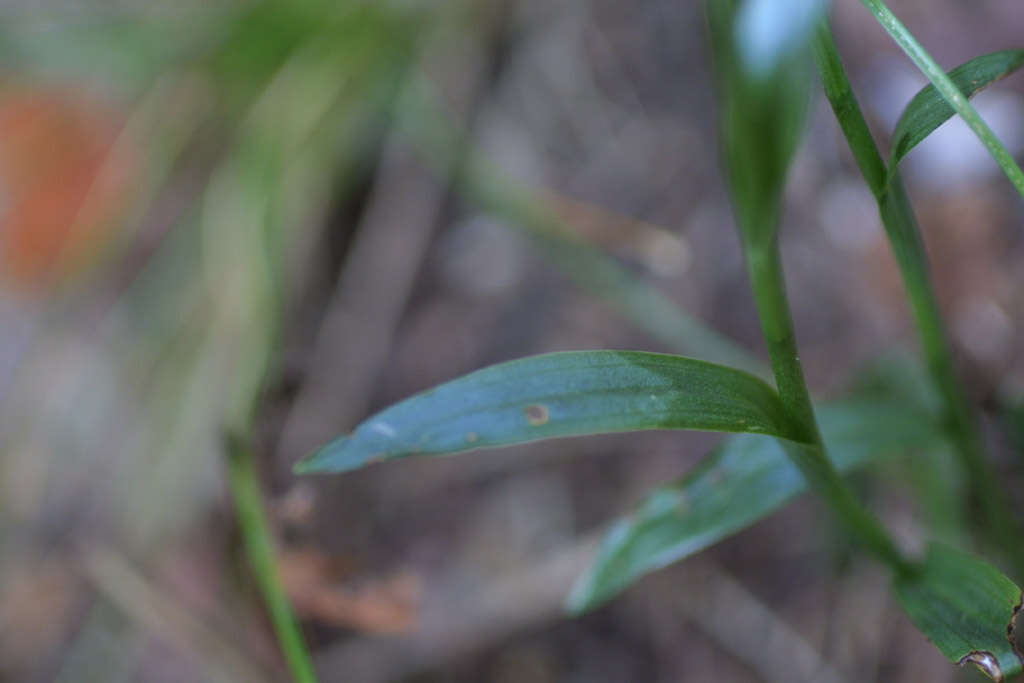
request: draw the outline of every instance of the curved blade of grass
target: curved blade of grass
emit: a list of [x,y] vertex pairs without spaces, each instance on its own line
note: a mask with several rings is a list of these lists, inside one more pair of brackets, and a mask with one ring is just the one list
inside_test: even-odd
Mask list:
[[263,504],[256,470],[251,453],[239,438],[230,435],[227,440],[229,482],[248,559],[265,603],[270,620],[291,673],[296,683],[316,683],[317,678],[310,655],[277,571],[272,538]]
[[995,681],[1002,681],[1024,670],[1024,654],[1016,640],[1019,636],[1017,623],[1021,621],[1021,589],[992,566],[970,555],[936,543],[931,546],[921,571],[918,575],[897,580],[894,587],[900,603],[913,622],[949,660],[962,665],[973,664]]
[[[934,85],[928,85],[915,95],[901,115],[893,134],[889,166],[891,172],[913,147],[925,139],[928,135],[956,113]],[[971,60],[950,71],[948,77],[965,97],[970,98],[992,83],[1012,73],[1024,65],[1024,50],[1005,50],[984,55]]]
[[[579,578],[568,600],[568,610],[579,613],[607,601],[646,574],[694,554],[751,525],[770,514],[807,489],[806,480],[777,440],[745,435],[731,437],[677,483],[657,489],[631,515],[616,522],[608,532],[589,570]],[[887,399],[859,398],[820,407],[816,413],[829,456],[838,472],[846,473],[885,456],[938,445],[941,434],[931,417],[891,397]]]
[[942,96],[977,135],[1019,193],[1024,197],[1024,174],[1012,157],[958,87],[881,0],[862,0],[862,2],[891,36],[935,87]]
[[762,381],[739,370],[679,356],[641,352],[609,351],[582,351],[547,354],[499,364],[472,373],[401,402],[367,419],[350,436],[335,440],[296,466],[296,472],[335,472],[355,469],[372,461],[415,455],[442,454],[556,437],[652,429],[680,429],[759,433],[788,438],[796,436],[775,391]]

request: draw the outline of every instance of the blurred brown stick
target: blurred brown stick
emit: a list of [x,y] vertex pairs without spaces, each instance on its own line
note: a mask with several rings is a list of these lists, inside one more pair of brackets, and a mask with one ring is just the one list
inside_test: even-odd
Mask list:
[[[325,679],[338,672],[362,683],[384,683],[442,667],[455,660],[496,645],[529,628],[564,618],[562,603],[576,577],[580,575],[593,556],[599,538],[588,535],[542,561],[468,593],[459,585],[426,587],[418,623],[410,633],[396,637],[360,637],[341,644],[315,657],[318,670]],[[659,607],[692,622],[735,658],[745,663],[766,680],[787,683],[802,681],[818,683],[842,683],[842,677],[809,643],[738,582],[707,558],[695,557],[656,578],[660,588],[656,594],[676,596]]]

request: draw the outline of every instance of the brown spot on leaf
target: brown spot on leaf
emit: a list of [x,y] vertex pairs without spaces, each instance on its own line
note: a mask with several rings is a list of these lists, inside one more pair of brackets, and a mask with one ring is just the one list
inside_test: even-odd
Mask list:
[[528,406],[523,410],[528,422],[532,426],[540,426],[546,424],[549,420],[549,412],[547,407],[541,404],[533,404]]
[[992,654],[986,651],[973,651],[959,660],[958,664],[962,666],[967,663],[973,664],[980,670],[991,678],[996,683],[1002,683],[1004,679],[1003,674],[996,657]]

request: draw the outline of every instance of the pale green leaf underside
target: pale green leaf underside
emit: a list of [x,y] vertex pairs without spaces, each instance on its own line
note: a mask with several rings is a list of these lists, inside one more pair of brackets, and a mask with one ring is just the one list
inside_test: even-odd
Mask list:
[[[634,513],[614,524],[604,539],[590,568],[576,583],[567,603],[571,612],[585,611],[611,598],[642,576],[689,556],[760,520],[806,490],[806,481],[776,440],[744,435],[729,438],[679,482],[656,489]],[[851,471],[885,456],[936,446],[941,434],[933,419],[922,411],[910,409],[905,401],[874,398],[853,399],[820,407],[816,412],[830,458],[841,473]]]
[[899,601],[914,623],[949,660],[962,664],[972,663],[996,681],[1001,681],[1022,671],[1024,653],[1014,649],[1013,642],[1020,637],[1016,622],[1024,620],[1020,615],[1021,590],[998,570],[968,554],[940,545],[930,546],[921,574],[895,583],[895,588]]
[[763,381],[739,370],[680,356],[628,351],[578,351],[536,356],[488,367],[409,398],[367,419],[350,435],[330,443],[297,465],[298,472],[337,472],[355,469],[372,461],[416,455],[443,454],[558,437],[654,429],[680,429],[764,434],[793,439],[795,435],[776,392]]
[[[906,154],[943,123],[955,114],[954,110],[933,85],[927,85],[911,100],[901,116],[893,134],[889,168],[891,174]],[[971,97],[992,83],[1010,74],[1024,65],[1024,50],[1005,50],[981,56],[964,63],[949,72],[949,77],[966,97]]]

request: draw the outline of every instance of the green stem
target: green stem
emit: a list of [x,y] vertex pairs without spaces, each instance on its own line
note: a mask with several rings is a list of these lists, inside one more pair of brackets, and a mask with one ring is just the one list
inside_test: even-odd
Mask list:
[[228,456],[230,485],[248,559],[263,597],[273,628],[292,676],[297,683],[316,683],[317,679],[310,656],[293,614],[287,597],[277,574],[274,548],[264,510],[256,471],[251,453],[246,445],[236,438],[228,437]]
[[886,181],[886,166],[879,153],[848,79],[827,20],[819,23],[814,42],[815,59],[825,93],[862,175],[872,194],[877,198],[883,194]]
[[963,93],[959,90],[947,74],[934,60],[915,38],[881,0],[862,0],[863,3],[895,41],[942,95],[950,105],[976,134],[1020,194],[1024,197],[1024,174],[1011,156]]
[[972,494],[982,508],[986,529],[993,541],[1012,557],[1018,567],[1024,567],[1024,547],[1017,541],[1022,537],[1013,520],[1013,514],[989,465],[974,413],[956,373],[951,348],[930,276],[926,254],[918,225],[898,171],[888,174],[846,75],[831,32],[824,21],[818,32],[815,47],[816,59],[827,97],[863,176],[878,203],[880,216],[900,271],[929,372],[943,399],[945,419],[963,469],[970,481]]
[[909,575],[913,570],[878,519],[861,505],[829,460],[818,428],[798,353],[777,244],[774,240],[769,245],[746,245],[745,253],[763,333],[768,349],[780,396],[790,415],[802,433],[803,444],[782,442],[788,455],[801,471],[811,487],[824,499],[845,529],[869,551],[900,575]]

